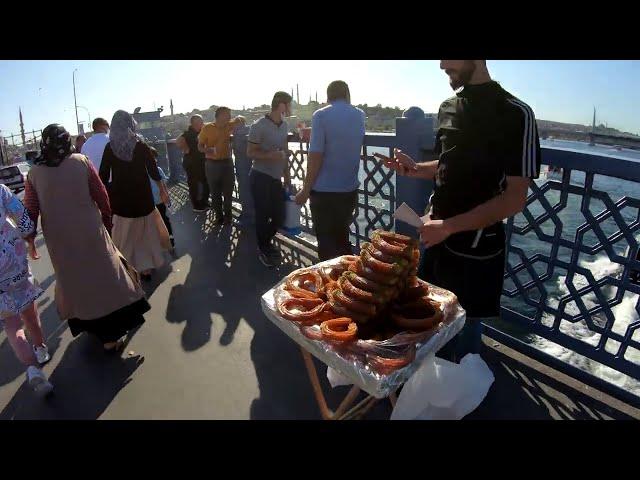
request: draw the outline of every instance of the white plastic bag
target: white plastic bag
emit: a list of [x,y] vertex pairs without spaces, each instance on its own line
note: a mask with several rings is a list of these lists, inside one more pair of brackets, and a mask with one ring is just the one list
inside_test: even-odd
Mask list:
[[291,195],[286,197],[285,204],[285,214],[284,229],[288,232],[295,235],[299,233],[301,229],[300,217],[301,213],[301,208],[295,201],[295,195]]
[[391,416],[391,420],[459,420],[477,408],[485,397],[494,380],[494,376],[485,361],[478,354],[467,354],[458,364],[430,355],[426,358],[420,367],[404,385]]

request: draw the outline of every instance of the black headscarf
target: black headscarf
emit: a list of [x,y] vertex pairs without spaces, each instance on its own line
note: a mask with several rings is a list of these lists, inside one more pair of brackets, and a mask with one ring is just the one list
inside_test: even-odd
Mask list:
[[34,164],[43,164],[52,167],[57,167],[72,151],[71,136],[61,124],[50,124],[43,130],[40,145],[41,152],[39,157],[34,160]]

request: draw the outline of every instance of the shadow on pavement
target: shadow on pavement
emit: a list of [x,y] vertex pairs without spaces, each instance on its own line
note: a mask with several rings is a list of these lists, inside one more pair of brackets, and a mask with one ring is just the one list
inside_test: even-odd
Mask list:
[[483,345],[482,356],[493,372],[495,380],[482,404],[464,419],[521,420],[579,419],[588,420],[610,418],[632,420],[631,416],[613,407],[519,361],[496,349]]
[[44,400],[36,397],[25,382],[0,414],[0,419],[97,419],[105,410],[122,389],[129,383],[134,372],[144,361],[144,357],[136,356],[122,358],[116,354],[105,354],[97,340],[84,334],[71,342],[50,378],[54,386],[54,394],[49,398]]
[[[53,358],[60,346],[62,333],[68,328],[66,322],[61,322],[58,315],[56,306],[54,301],[51,298],[49,305],[42,311],[39,305],[38,309],[40,316],[43,334],[51,356]],[[26,369],[16,357],[8,341],[5,337],[0,346],[0,387],[13,381],[18,377],[25,374]],[[43,304],[46,300],[45,294],[36,301],[36,305]]]

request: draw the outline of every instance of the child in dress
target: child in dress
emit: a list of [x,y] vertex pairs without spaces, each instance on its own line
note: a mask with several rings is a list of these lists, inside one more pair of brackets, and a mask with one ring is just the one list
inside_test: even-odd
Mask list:
[[[172,254],[175,250],[175,243],[171,224],[167,213],[167,209],[171,205],[166,205],[161,201],[159,189],[156,182],[154,182],[150,177],[150,182],[155,204],[169,233],[172,250]],[[162,169],[158,166],[158,170],[162,178],[162,180],[165,185],[168,178]],[[158,152],[155,148],[151,147],[152,152],[157,162]]]
[[[28,383],[38,395],[44,396],[50,393],[53,387],[40,367],[40,364],[46,363],[50,358],[44,339],[37,310],[33,302],[45,292],[35,284],[28,263],[25,239],[34,233],[35,227],[21,201],[4,185],[0,184],[0,319],[9,343],[18,359],[27,367],[26,375]],[[32,236],[29,241],[32,258],[37,258]],[[28,334],[30,342],[25,337],[25,328]]]

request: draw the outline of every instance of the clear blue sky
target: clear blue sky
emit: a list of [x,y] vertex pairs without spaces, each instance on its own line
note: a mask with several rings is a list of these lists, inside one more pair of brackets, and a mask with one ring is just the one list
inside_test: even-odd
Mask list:
[[[224,104],[236,109],[269,103],[275,90],[291,91],[299,83],[301,103],[305,103],[318,92],[318,101],[324,101],[327,83],[341,78],[350,84],[353,102],[403,107],[416,105],[428,112],[436,112],[440,102],[452,94],[445,74],[439,70],[438,61],[244,61],[0,61],[0,129],[3,135],[19,132],[18,107],[22,107],[26,130],[40,129],[50,123],[60,122],[75,134],[75,122],[72,73],[77,67],[76,78],[77,103],[88,110],[92,119],[99,115],[110,120],[114,110],[121,109],[131,111],[139,105],[143,111],[164,105],[164,114],[169,114],[169,100],[173,99],[175,112],[187,112],[193,109]],[[640,93],[640,61],[487,61],[491,75],[508,90],[531,105],[538,119],[590,124],[594,104],[598,111],[598,121],[622,130],[640,133]],[[79,121],[87,121],[88,111],[78,108]]]

